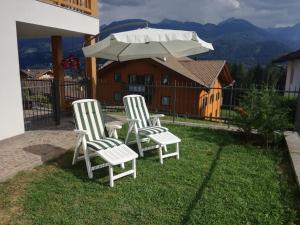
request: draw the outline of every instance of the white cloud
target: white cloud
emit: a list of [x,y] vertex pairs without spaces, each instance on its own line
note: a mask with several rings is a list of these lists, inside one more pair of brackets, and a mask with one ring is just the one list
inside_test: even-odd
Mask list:
[[162,0],[100,0],[101,9],[100,16],[102,24],[118,20],[137,18],[142,19],[146,19],[152,22],[158,22],[165,18],[183,21],[192,21],[202,23],[218,23],[230,17],[235,17],[249,20],[251,22],[259,26],[266,27],[272,27],[285,24],[292,25],[300,22],[300,16],[299,12],[300,8],[300,0],[287,0],[283,1],[275,0]]

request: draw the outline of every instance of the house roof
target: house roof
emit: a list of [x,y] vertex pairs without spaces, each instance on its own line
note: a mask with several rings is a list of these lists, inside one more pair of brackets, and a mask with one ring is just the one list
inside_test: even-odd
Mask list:
[[222,60],[202,60],[198,61],[180,61],[181,64],[190,71],[205,84],[209,87],[213,84],[213,83],[218,77],[226,64],[226,61]]
[[38,79],[44,75],[53,75],[53,71],[50,69],[25,69],[27,70],[22,70],[20,71],[24,74],[26,74],[30,77],[34,79]]
[[292,52],[291,52],[276,59],[271,62],[275,63],[281,63],[293,60],[300,59],[300,50]]
[[200,78],[195,74],[187,68],[180,62],[184,62],[180,60],[183,60],[187,62],[188,62],[188,60],[184,58],[185,59],[177,59],[173,57],[169,57],[165,62],[164,60],[157,58],[153,58],[151,59],[166,67],[188,78],[204,86],[207,86],[207,84]]
[[[186,77],[195,82],[208,88],[212,86],[213,82],[218,78],[224,68],[227,75],[224,80],[229,83],[232,82],[232,79],[229,72],[228,66],[226,65],[226,61],[222,60],[200,60],[196,61],[187,57],[182,58],[178,59],[174,57],[169,57],[165,60],[158,58],[152,58],[152,60]],[[118,62],[107,61],[103,66],[102,69],[107,68],[114,63],[120,63]]]

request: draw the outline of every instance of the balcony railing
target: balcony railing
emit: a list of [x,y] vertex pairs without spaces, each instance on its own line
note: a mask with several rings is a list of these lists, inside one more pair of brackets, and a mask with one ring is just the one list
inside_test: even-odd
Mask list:
[[56,5],[82,13],[93,16],[97,16],[98,12],[97,5],[97,0],[40,0],[40,1],[51,4]]

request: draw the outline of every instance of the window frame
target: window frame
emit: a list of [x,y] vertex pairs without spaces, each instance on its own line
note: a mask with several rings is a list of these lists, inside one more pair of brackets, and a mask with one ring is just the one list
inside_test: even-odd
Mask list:
[[[170,106],[171,104],[171,96],[161,96],[161,101],[160,102],[162,106]],[[168,104],[163,104],[163,98],[167,98],[168,100]]]
[[204,98],[203,96],[202,105],[204,108],[207,107],[208,103],[208,98],[206,95]]
[[[165,85],[166,86],[171,84],[170,78],[172,77],[168,74],[162,74],[161,77],[161,85]],[[163,83],[163,81],[166,76],[167,80],[167,83]]]
[[[114,81],[120,83],[118,82],[122,82],[121,72],[115,72],[114,75]],[[120,79],[117,79],[117,75],[119,78]]]
[[216,101],[219,101],[220,99],[220,93],[219,91],[216,95]]
[[[118,102],[122,102],[122,96],[121,92],[114,92],[114,101],[120,103]],[[116,97],[117,93],[118,94],[120,95],[120,99],[118,100]]]
[[213,93],[210,97],[210,102],[209,100],[210,104],[212,104],[214,103],[214,99],[215,95]]

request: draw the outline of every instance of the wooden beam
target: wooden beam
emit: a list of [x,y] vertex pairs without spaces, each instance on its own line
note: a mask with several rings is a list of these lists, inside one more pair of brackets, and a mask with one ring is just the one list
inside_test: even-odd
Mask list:
[[61,110],[64,111],[65,109],[65,102],[64,95],[65,97],[64,80],[64,70],[62,65],[63,55],[63,44],[62,37],[60,36],[53,36],[51,37],[52,51],[53,69],[54,79],[56,79],[58,82],[59,86],[60,98],[60,102]]
[[[85,63],[86,61],[86,73],[91,82],[91,97],[95,99],[97,98],[97,71],[96,62],[96,58],[92,57],[93,58],[89,57],[90,58],[86,58]],[[88,45],[95,44],[95,39],[90,39],[93,37],[89,35],[85,35],[85,43]]]

